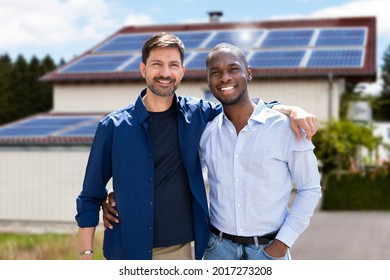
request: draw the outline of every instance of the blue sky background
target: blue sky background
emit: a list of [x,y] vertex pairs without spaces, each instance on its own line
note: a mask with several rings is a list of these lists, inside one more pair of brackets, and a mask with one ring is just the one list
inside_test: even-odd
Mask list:
[[204,22],[208,21],[208,12],[217,10],[223,12],[222,22],[256,21],[277,19],[308,18],[321,18],[355,16],[377,16],[377,67],[380,68],[384,51],[390,44],[390,0],[259,0],[255,1],[207,0],[168,0],[150,1],[99,0],[0,0],[0,54],[8,53],[14,59],[18,54],[22,54],[28,59],[35,55],[40,58],[49,53],[57,62],[62,58],[68,60],[84,52],[121,28],[126,25],[174,24]]

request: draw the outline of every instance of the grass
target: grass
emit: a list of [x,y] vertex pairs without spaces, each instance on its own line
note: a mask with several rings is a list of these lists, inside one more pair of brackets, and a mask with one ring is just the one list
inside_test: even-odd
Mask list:
[[[77,234],[59,234],[55,233],[33,234],[5,233],[0,233],[0,260],[77,260],[79,251],[78,244],[78,238]],[[94,259],[103,259],[102,252],[102,244],[103,234],[98,231],[95,237],[94,252]]]

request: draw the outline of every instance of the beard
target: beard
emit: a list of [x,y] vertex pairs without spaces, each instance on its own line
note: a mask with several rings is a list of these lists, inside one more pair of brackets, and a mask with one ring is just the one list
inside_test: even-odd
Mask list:
[[178,85],[176,79],[169,79],[169,80],[171,83],[170,85],[166,87],[162,87],[158,85],[156,81],[159,80],[167,80],[166,78],[159,77],[154,79],[149,83],[147,83],[147,86],[151,91],[154,94],[161,97],[168,97],[173,95],[178,87]]

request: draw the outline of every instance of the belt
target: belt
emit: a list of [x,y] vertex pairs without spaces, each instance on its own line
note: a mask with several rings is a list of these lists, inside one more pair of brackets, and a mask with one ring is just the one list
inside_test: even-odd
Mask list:
[[[274,240],[278,232],[277,232],[270,234],[261,236],[257,236],[247,237],[231,235],[220,231],[216,228],[213,226],[211,226],[211,232],[220,237],[233,241],[234,243],[243,244],[256,244],[256,243],[263,245],[267,244],[272,240]],[[256,241],[257,238],[257,242]]]

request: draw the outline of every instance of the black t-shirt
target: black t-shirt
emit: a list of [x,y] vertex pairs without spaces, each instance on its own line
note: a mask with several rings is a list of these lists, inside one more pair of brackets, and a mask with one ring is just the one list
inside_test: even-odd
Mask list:
[[187,175],[183,163],[179,146],[178,133],[178,121],[176,104],[174,102],[171,107],[165,112],[149,112],[151,119],[148,130],[153,147],[155,176],[155,199],[154,222],[154,247],[165,247],[189,242],[193,240],[192,204],[191,203],[192,197]]

